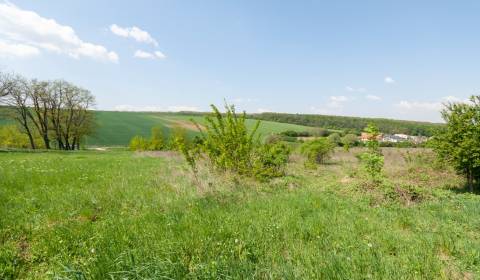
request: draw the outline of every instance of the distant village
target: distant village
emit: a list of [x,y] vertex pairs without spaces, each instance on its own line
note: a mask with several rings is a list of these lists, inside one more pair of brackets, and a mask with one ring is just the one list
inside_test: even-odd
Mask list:
[[[410,142],[414,144],[420,144],[426,142],[429,138],[425,136],[415,136],[404,134],[379,134],[377,138],[378,141],[383,142],[393,143]],[[360,137],[360,141],[364,142],[368,141],[370,137],[368,133],[363,132]]]

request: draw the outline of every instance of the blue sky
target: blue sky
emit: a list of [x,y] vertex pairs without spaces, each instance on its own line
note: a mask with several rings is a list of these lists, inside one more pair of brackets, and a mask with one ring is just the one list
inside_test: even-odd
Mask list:
[[433,121],[440,121],[439,109],[444,101],[465,100],[469,95],[480,93],[480,35],[480,1],[190,1],[38,1],[16,0],[6,2],[0,1],[0,69],[42,79],[62,78],[89,89],[97,98],[97,109],[176,111],[185,109],[206,111],[211,103],[222,104],[224,98],[249,112],[266,111],[363,116]]

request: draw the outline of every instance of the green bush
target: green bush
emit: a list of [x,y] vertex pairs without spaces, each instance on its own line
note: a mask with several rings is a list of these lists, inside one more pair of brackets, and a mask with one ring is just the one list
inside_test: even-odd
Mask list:
[[339,133],[333,133],[329,135],[328,138],[335,146],[339,146],[341,143],[341,137]]
[[157,126],[158,127],[153,127],[151,130],[151,137],[149,141],[148,146],[149,150],[161,150],[165,148],[165,143],[164,139],[163,132],[162,128]]
[[326,162],[331,156],[335,148],[335,144],[331,142],[329,138],[319,138],[312,141],[305,142],[301,147],[301,153],[305,155],[307,158],[306,162],[306,166],[312,168],[316,167],[317,164],[322,164]]
[[260,123],[259,121],[251,130],[247,129],[245,111],[240,117],[235,111],[235,107],[226,105],[226,113],[222,114],[214,105],[211,105],[213,111],[212,115],[205,117],[205,132],[199,125],[195,123],[201,132],[201,137],[196,141],[198,144],[188,150],[184,149],[183,153],[187,160],[194,170],[196,170],[196,157],[205,156],[215,170],[224,172],[229,171],[263,180],[284,175],[284,168],[287,162],[290,151],[286,146],[278,143],[268,144],[262,144],[256,134]]
[[379,147],[379,142],[377,139],[379,132],[378,128],[374,124],[370,124],[365,128],[365,132],[369,135],[367,142],[365,144],[367,148],[367,151],[361,154],[360,157],[364,169],[372,181],[377,182],[381,181],[384,162],[384,158]]
[[350,147],[355,146],[358,142],[358,137],[354,134],[347,134],[341,138],[341,142],[343,146],[346,151],[349,151]]
[[[28,136],[24,133],[15,125],[7,125],[3,126],[0,126],[0,148],[31,148]],[[34,141],[38,148],[44,148],[43,143],[38,135],[34,135]]]
[[290,153],[290,149],[286,144],[279,142],[276,143],[266,144],[259,147],[255,153],[254,168],[255,177],[260,180],[264,180],[273,177],[280,177],[284,175],[285,171],[286,165],[288,161]]
[[144,151],[149,149],[150,145],[149,141],[143,137],[141,136],[134,136],[131,140],[129,144],[129,149],[132,151]]

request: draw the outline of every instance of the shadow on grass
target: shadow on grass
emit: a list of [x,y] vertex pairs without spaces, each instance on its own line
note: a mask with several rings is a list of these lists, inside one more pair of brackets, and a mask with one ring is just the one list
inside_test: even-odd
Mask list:
[[471,193],[473,194],[480,195],[480,183],[477,182],[474,186],[473,188],[473,192],[470,191],[470,188],[467,183],[465,183],[459,186],[449,186],[447,189],[454,193],[459,194]]

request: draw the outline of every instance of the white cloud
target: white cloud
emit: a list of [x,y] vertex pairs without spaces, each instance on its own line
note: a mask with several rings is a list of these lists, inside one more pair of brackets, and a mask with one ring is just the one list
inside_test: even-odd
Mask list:
[[434,111],[438,111],[442,108],[442,103],[440,102],[429,102],[409,101],[400,101],[397,105],[399,108],[407,110],[423,110]]
[[184,111],[188,111],[197,112],[201,110],[199,108],[195,106],[190,106],[178,105],[176,106],[170,106],[166,109],[169,111],[175,112]]
[[134,57],[138,58],[147,59],[165,59],[166,57],[164,54],[159,51],[156,51],[152,53],[140,50],[138,50],[134,53]]
[[391,77],[388,76],[384,78],[384,82],[388,84],[392,84],[397,82]]
[[259,99],[255,98],[235,98],[230,101],[235,104],[254,103],[259,101]]
[[366,95],[365,98],[372,101],[377,101],[381,100],[381,97],[374,95]]
[[116,111],[121,111],[140,112],[158,112],[165,111],[165,109],[161,107],[155,106],[142,106],[122,105],[117,105],[119,106],[115,106],[114,109]]
[[118,105],[114,107],[115,112],[116,111],[120,111],[141,112],[162,112],[169,111],[173,112],[186,111],[199,111],[201,110],[197,107],[193,106],[186,106],[182,105],[174,106],[163,107],[159,106],[140,106],[128,105],[124,104],[126,105]]
[[115,52],[107,50],[104,46],[82,41],[76,34],[73,28],[69,26],[59,24],[55,20],[42,17],[33,11],[23,10],[8,2],[0,3],[0,36],[11,42],[10,46],[17,44],[22,47],[24,53],[28,52],[32,54],[41,49],[62,54],[66,54],[73,58],[88,57],[95,59],[113,62],[118,62],[118,56]]
[[346,91],[353,92],[358,92],[363,93],[367,91],[365,88],[355,88],[348,86],[346,86],[345,89]]
[[335,109],[341,109],[344,107],[344,103],[350,101],[351,99],[345,96],[330,96],[327,105],[328,108]]
[[121,37],[130,38],[134,39],[135,41],[143,43],[152,44],[155,46],[158,46],[158,43],[148,32],[141,29],[135,26],[131,27],[126,27],[124,28],[117,25],[113,23],[110,27],[110,31],[116,35]]
[[271,109],[263,108],[258,108],[257,111],[258,113],[262,113],[273,112]]
[[468,102],[470,101],[466,100],[453,96],[447,96],[442,98],[438,101],[427,102],[417,101],[408,101],[404,100],[399,102],[396,106],[402,109],[407,110],[417,110],[422,111],[420,110],[435,111],[439,111],[443,108],[445,103],[452,102]]
[[23,58],[35,56],[39,55],[40,53],[39,49],[35,47],[29,45],[13,43],[8,43],[0,41],[0,57],[18,57]]

